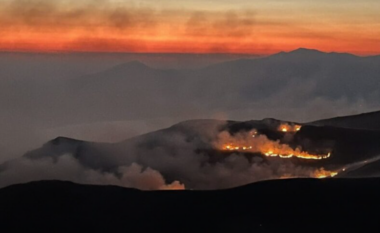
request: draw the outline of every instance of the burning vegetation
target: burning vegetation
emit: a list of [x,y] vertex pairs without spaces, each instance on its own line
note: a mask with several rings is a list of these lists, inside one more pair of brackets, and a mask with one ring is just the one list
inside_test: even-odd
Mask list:
[[268,143],[260,147],[249,145],[238,146],[234,145],[227,145],[222,148],[225,150],[245,152],[260,153],[268,157],[290,158],[294,158],[314,160],[320,160],[329,158],[331,156],[331,152],[323,155],[316,155],[303,151],[299,148],[294,149],[287,145],[277,143],[279,142],[268,141]]
[[[321,154],[313,154],[303,151],[301,147],[293,148],[286,144],[282,144],[278,141],[274,141],[270,140],[264,135],[258,134],[256,130],[253,130],[248,133],[241,133],[237,135],[232,136],[227,132],[222,133],[221,138],[222,140],[221,147],[223,150],[243,152],[252,153],[260,153],[267,157],[277,157],[286,159],[289,158],[294,158],[314,160],[320,160],[329,158],[331,155],[331,153]],[[290,127],[282,125],[278,129],[282,131],[285,129],[290,131],[286,132],[294,132],[290,130],[294,130],[298,131],[302,127],[298,126]]]
[[300,125],[294,124],[285,123],[281,124],[278,128],[278,132],[279,131],[286,133],[295,133],[299,131],[300,131],[302,126]]
[[[243,132],[233,135],[225,131],[220,134],[217,147],[224,151],[247,153],[259,153],[263,156],[268,157],[276,157],[282,159],[288,159],[295,158],[305,160],[322,160],[330,158],[331,152],[322,154],[312,153],[303,150],[301,146],[293,147],[287,144],[281,143],[280,140],[270,140],[265,134],[259,134],[257,130],[254,129],[248,132]],[[277,127],[277,132],[283,132],[291,136],[301,130],[301,125],[284,123]],[[339,172],[327,171],[322,168],[315,171],[309,176],[316,178],[335,177]]]
[[337,175],[339,173],[335,171],[329,171],[323,169],[323,168],[321,169],[316,171],[313,177],[322,179],[323,178],[333,177]]

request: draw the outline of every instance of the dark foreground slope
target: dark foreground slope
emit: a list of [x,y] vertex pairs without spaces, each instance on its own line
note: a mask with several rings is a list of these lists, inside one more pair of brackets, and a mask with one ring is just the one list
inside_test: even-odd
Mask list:
[[380,179],[328,179],[322,180],[302,179],[261,182],[233,189],[214,191],[156,191],[146,192],[112,186],[100,186],[80,185],[68,182],[50,181],[44,181],[11,186],[0,190],[0,215],[2,232],[26,231],[31,230],[55,232],[86,232],[97,231],[110,232],[116,230],[120,232],[265,232],[331,232],[336,229],[338,233],[348,229],[372,229],[365,232],[379,232],[378,212],[380,205]]

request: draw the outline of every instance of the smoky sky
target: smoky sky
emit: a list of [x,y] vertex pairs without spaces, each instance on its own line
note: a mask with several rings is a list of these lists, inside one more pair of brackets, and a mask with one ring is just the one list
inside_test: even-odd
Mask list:
[[[161,35],[162,31],[166,32],[169,38],[174,31],[176,36],[180,36],[192,38],[195,37],[216,38],[221,36],[235,38],[252,35],[256,21],[254,10],[228,10],[222,11],[183,9],[169,10],[138,6],[132,3],[117,3],[105,0],[91,1],[60,1],[40,0],[36,1],[14,0],[0,5],[1,16],[0,21],[3,25],[4,34],[8,30],[26,31],[28,33],[34,34],[34,38],[38,38],[38,33],[54,33],[58,32],[71,33],[74,40],[70,42],[75,44],[93,38],[95,42],[101,45],[107,41],[110,43],[125,39],[132,40],[136,37],[143,41],[145,36]],[[112,34],[116,36],[108,38],[107,34]]]
[[82,1],[78,4],[74,4],[75,1],[54,1],[44,0],[32,1],[18,0],[16,1],[8,1],[8,4],[2,4],[3,12],[2,19],[9,24],[5,24],[11,27],[20,26],[26,28],[30,27],[36,30],[52,30],[58,26],[64,30],[74,30],[78,28],[85,29],[90,26],[93,29],[97,27],[109,27],[115,29],[129,29],[133,27],[153,27],[156,21],[154,10],[146,8],[142,9],[137,8],[132,5],[123,8],[122,5],[114,6],[109,6],[108,1],[103,0],[89,1]]
[[[128,1],[106,0],[87,1],[41,0],[5,0],[0,3],[0,22],[1,26],[0,51],[67,52],[79,51],[96,52],[178,53],[228,53],[251,54],[270,54],[281,51],[288,51],[301,47],[316,48],[325,51],[351,52],[357,54],[379,54],[379,31],[376,26],[379,20],[376,10],[378,3],[371,1],[367,4],[322,4],[317,7],[312,3],[297,1],[265,1],[245,2],[231,6],[225,2],[208,1],[204,3],[187,1],[182,4],[172,1],[160,1],[156,3],[152,1]],[[362,32],[359,37],[357,30]]]

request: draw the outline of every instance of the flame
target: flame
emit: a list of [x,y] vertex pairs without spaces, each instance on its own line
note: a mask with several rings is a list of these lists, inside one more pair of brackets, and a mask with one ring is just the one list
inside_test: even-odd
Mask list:
[[265,156],[270,157],[290,158],[294,157],[302,159],[319,160],[326,159],[330,157],[331,155],[331,153],[329,153],[325,155],[315,155],[307,153],[308,152],[300,151],[298,148],[291,153],[285,154],[287,153],[282,154],[279,152],[267,151],[269,152],[264,153]]
[[[248,133],[241,133],[237,135],[232,136],[227,132],[221,135],[221,142],[215,146],[224,150],[246,152],[256,153],[260,153],[267,157],[277,157],[285,159],[295,158],[313,160],[319,160],[326,159],[331,157],[331,153],[323,154],[313,154],[303,151],[301,147],[293,148],[286,144],[282,144],[278,141],[274,141],[270,140],[264,135],[258,135],[256,131],[252,131]],[[295,130],[299,130],[302,126],[296,125],[289,129],[289,125],[285,125],[282,131]]]
[[[236,151],[256,153],[260,153],[268,157],[277,157],[285,159],[295,158],[304,159],[315,160],[319,160],[326,159],[331,157],[331,153],[323,154],[313,154],[303,151],[301,147],[293,148],[286,144],[282,144],[278,141],[274,141],[270,140],[264,135],[258,134],[256,130],[252,130],[254,131],[241,133],[231,136],[228,132],[224,132],[219,135],[219,139],[216,145],[217,148],[222,148],[223,150]],[[283,131],[289,131],[291,132],[300,130],[302,126],[298,125],[290,126],[289,124],[285,124],[279,127]]]
[[325,178],[337,176],[336,175],[339,173],[335,171],[327,171],[322,168],[322,169],[319,170],[315,172],[314,177],[321,179]]
[[[303,151],[299,148],[294,149],[287,145],[280,144],[277,142],[270,141],[267,145],[260,145],[255,147],[256,149],[255,148],[254,150],[254,146],[247,145],[241,146],[230,145],[223,146],[223,150],[238,151],[243,151],[248,152],[246,151],[254,152],[252,153],[257,152],[261,153],[267,157],[293,158],[294,157],[301,159],[318,160],[326,159],[330,157],[331,153],[316,155],[318,154],[311,154],[307,152]],[[266,147],[271,147],[268,151]]]
[[161,188],[160,186],[160,190],[185,190],[185,185],[181,183],[178,181],[174,181],[173,183],[164,185]]
[[[315,178],[322,179],[327,178],[331,178],[336,176],[337,174],[338,176],[338,172],[334,171],[330,171],[326,170],[323,168],[322,168],[315,171],[310,174],[310,177]],[[296,178],[297,176],[290,174],[285,174],[280,177],[280,179]]]
[[[282,159],[288,159],[295,158],[309,160],[321,160],[331,158],[331,153],[321,154],[314,154],[304,151],[301,146],[293,148],[287,144],[282,144],[279,140],[275,141],[268,139],[266,135],[259,134],[256,132],[243,132],[232,135],[227,131],[219,133],[215,146],[224,150],[234,151],[248,153],[259,153],[266,157],[276,157]],[[308,177],[321,178],[335,177],[339,172],[324,170],[323,168],[316,170],[316,168],[308,168],[313,170],[308,172]],[[286,131],[291,132],[298,131],[302,128],[299,124],[291,127],[286,125],[279,129],[284,132]],[[292,174],[283,174],[282,178],[289,178],[294,177]]]
[[302,127],[301,125],[293,124],[284,123],[282,124],[278,127],[279,132],[280,131],[285,132],[289,132],[294,133],[298,131],[300,131],[301,127]]

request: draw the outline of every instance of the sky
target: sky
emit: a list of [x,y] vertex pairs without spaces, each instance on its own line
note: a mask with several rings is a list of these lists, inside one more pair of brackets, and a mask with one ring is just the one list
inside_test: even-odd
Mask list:
[[333,1],[321,0],[317,1],[295,0],[191,0],[186,1],[172,0],[87,0],[83,1],[67,0],[0,0],[0,51],[55,52],[118,52],[141,53],[207,53],[242,54],[271,54],[281,51],[288,51],[303,47],[329,52],[345,52],[361,55],[369,55],[380,54],[380,0],[337,0]]

